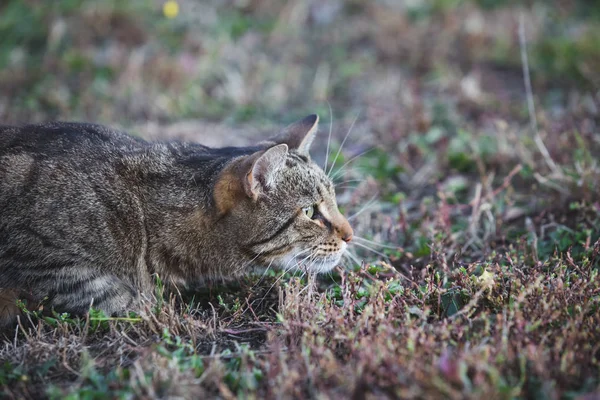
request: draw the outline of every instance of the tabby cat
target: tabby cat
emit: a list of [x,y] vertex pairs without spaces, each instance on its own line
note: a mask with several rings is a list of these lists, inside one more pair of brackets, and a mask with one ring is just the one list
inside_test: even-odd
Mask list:
[[353,234],[348,222],[338,211],[333,184],[324,172],[309,158],[309,148],[317,131],[318,116],[312,115],[287,127],[276,137],[249,147],[209,148],[201,145],[175,142],[151,143],[99,125],[61,122],[19,127],[0,127],[0,319],[7,321],[18,312],[15,299],[25,298],[33,302],[43,301],[55,310],[79,314],[85,313],[91,305],[109,314],[121,313],[132,307],[139,294],[152,292],[152,274],[157,274],[165,281],[177,285],[239,277],[257,266],[287,269],[302,264],[313,272],[325,272],[336,266]]

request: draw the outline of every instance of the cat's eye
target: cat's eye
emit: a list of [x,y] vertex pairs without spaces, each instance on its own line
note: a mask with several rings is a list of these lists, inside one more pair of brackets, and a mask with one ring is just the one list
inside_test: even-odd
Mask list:
[[315,207],[313,206],[307,206],[309,207],[305,207],[302,209],[304,213],[308,218],[312,219],[314,215]]

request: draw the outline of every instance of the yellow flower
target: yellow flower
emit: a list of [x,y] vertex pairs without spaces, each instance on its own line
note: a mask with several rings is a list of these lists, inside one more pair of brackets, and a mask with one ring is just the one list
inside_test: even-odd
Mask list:
[[166,17],[170,19],[175,18],[179,13],[179,6],[177,2],[173,0],[169,0],[164,3],[163,8],[163,12]]

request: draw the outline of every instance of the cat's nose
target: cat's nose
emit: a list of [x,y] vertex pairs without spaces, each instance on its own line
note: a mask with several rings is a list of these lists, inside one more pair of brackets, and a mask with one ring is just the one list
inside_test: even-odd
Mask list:
[[347,221],[346,222],[345,220],[340,229],[341,239],[347,243],[351,241],[353,237],[353,230]]

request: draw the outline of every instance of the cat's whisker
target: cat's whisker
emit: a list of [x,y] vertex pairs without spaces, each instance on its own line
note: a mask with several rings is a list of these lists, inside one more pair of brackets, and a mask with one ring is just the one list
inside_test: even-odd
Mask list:
[[[304,262],[311,259],[312,258],[314,258],[315,254],[315,252],[314,251],[300,261],[297,262],[295,266],[300,266],[302,268]],[[290,268],[291,269],[293,266]]]
[[370,247],[364,244],[362,244],[358,242],[354,242],[354,245],[356,245],[365,249],[373,253],[381,256],[386,259],[389,259],[389,256]]
[[296,261],[297,256],[311,250],[309,249],[305,249],[295,254],[288,262],[284,267],[282,272],[271,286],[265,295],[266,298],[266,296],[273,288],[283,277],[288,272],[297,265],[301,264],[306,260],[313,256],[313,252],[306,257],[292,265],[288,267],[288,265],[294,261]]
[[355,166],[347,166],[344,170],[338,171],[336,169],[336,175],[329,178],[335,182],[335,181],[351,174],[352,172],[352,177],[360,176],[363,182],[370,173],[365,167],[359,166],[353,165]]
[[282,267],[283,272],[282,276],[293,268],[299,265],[300,265],[306,260],[312,256],[312,253],[305,257],[301,260],[299,261],[297,260],[298,256],[310,251],[310,249],[306,249],[301,251],[300,251],[293,256],[286,264],[283,268]]
[[336,187],[339,189],[355,189],[358,187],[356,186],[352,186],[348,185],[346,186],[342,186]]
[[356,175],[364,176],[369,174],[369,171],[363,166],[352,165],[350,166],[345,167],[345,169],[340,171],[336,170],[335,175],[336,176],[331,176],[330,179],[334,181],[338,179],[342,176],[346,174],[347,175],[352,172]]
[[329,151],[332,133],[333,121],[333,116],[332,109],[331,105],[329,101],[327,101],[329,107],[330,117],[330,121],[329,132],[326,150],[326,155],[325,162],[323,168],[324,171],[326,171],[328,163]]
[[347,218],[348,222],[355,218],[362,213],[373,206],[376,203],[376,199],[378,196],[377,192],[359,211],[353,214]]
[[382,248],[387,248],[397,250],[399,249],[399,246],[391,246],[382,244],[356,235],[353,235],[353,240],[363,241],[364,242],[375,245],[376,246]]
[[[257,282],[251,287],[250,291],[254,290],[257,287],[262,283],[272,264],[274,260],[271,260],[271,261],[265,270],[261,275],[261,276]],[[243,315],[248,311],[249,307],[248,307],[242,312],[242,316]]]
[[262,273],[260,278],[259,281],[252,286],[252,289],[256,288],[262,282],[266,276],[274,260],[271,260],[271,261],[263,273]]
[[328,172],[327,170],[326,172],[327,176],[329,176],[333,169],[342,149],[354,126],[360,114],[361,113],[357,113],[352,123],[339,148],[333,161],[332,160],[332,165]]
[[[297,265],[300,265],[305,261],[310,258],[314,256],[314,252],[311,252],[308,256],[304,258],[300,261],[295,264],[293,264],[288,268],[284,267],[283,271],[267,291],[261,300],[261,304],[266,297],[270,292],[276,284],[278,284],[285,275],[288,272]],[[290,261],[292,261],[296,259],[296,257],[301,253],[297,253]],[[311,249],[305,249],[305,250],[301,252],[303,253],[310,250]],[[286,265],[286,266],[291,263],[289,261]]]
[[333,180],[337,177],[343,172],[345,167],[352,162],[367,154],[372,151],[375,150],[375,147],[372,147],[358,154],[350,159],[346,162],[329,177]]
[[364,182],[364,179],[354,179],[346,181],[345,181],[334,184],[334,187],[338,187],[343,184],[353,183],[358,182]]
[[345,257],[345,268],[350,271],[354,269],[354,267],[356,264],[356,262],[350,258],[350,255],[346,254]]
[[[306,253],[310,249],[305,249],[294,254],[292,258],[282,267],[282,273],[279,275],[274,283],[275,284],[288,272],[296,265],[298,264],[297,257],[302,254]],[[305,260],[306,258],[302,259]]]
[[238,272],[244,268],[252,264],[260,255],[264,253],[264,251],[260,251],[255,257],[248,261],[244,263],[239,267],[237,268],[236,272]]
[[[257,306],[260,306],[267,296],[275,286],[283,277],[288,272],[296,265],[291,262],[295,261],[298,256],[307,252],[311,249],[305,249],[295,253],[282,269],[282,271],[260,300]],[[310,254],[299,262],[302,262],[313,254]],[[293,264],[289,267],[287,266]]]
[[332,269],[327,272],[327,273],[329,277],[332,281],[335,281],[335,279],[332,272],[334,270]]
[[356,265],[361,266],[362,266],[362,262],[358,260],[359,259],[348,250],[347,249],[344,253],[344,255],[348,256]]
[[[325,265],[325,261],[321,261],[319,267],[319,271],[321,271],[321,270]],[[330,268],[327,272],[327,273],[331,275],[331,270]]]

